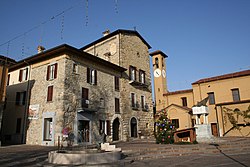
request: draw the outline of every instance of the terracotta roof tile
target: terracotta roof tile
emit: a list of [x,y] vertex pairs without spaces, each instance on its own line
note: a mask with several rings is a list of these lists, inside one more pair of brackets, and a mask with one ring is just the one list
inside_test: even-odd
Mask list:
[[212,82],[213,81],[226,79],[238,77],[246,76],[250,75],[250,70],[247,70],[243,71],[232,73],[222,75],[208,78],[201,79],[193,83],[192,84],[192,85],[197,84],[209,82]]
[[168,92],[163,94],[164,96],[177,94],[188,93],[193,92],[193,89],[189,89],[185,90],[181,90],[172,92]]

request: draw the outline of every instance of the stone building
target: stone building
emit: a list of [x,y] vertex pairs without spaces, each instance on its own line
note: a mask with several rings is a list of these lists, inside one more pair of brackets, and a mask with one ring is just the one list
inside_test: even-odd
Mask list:
[[3,136],[4,142],[10,144],[23,143],[45,145],[57,145],[58,135],[61,139],[68,136],[73,138],[75,144],[84,143],[95,143],[99,141],[102,131],[107,135],[106,140],[111,141],[122,140],[124,141],[141,136],[149,136],[153,131],[153,116],[151,90],[148,50],[150,47],[137,31],[123,30],[117,30],[80,49],[64,44],[48,50],[40,47],[39,53],[35,55],[20,61],[11,67],[9,73],[10,77],[9,84],[7,88],[7,102],[6,109],[4,113]]
[[[192,84],[192,89],[182,90],[171,92],[168,91],[166,85],[166,76],[165,72],[166,68],[165,59],[167,56],[161,51],[151,53],[154,71],[155,99],[157,111],[166,110],[168,111],[168,116],[176,126],[178,130],[194,127],[195,124],[204,124],[208,123],[210,127],[212,135],[217,136],[249,136],[250,128],[250,121],[249,117],[250,112],[248,107],[250,106],[250,70],[241,71],[208,78],[201,79],[193,83]],[[209,113],[198,115],[199,119],[193,115],[193,111],[192,108],[197,105],[198,102],[203,101],[207,98],[206,105]],[[243,116],[245,112],[247,116]]]
[[9,58],[4,56],[0,55],[0,86],[0,147],[1,145],[1,141],[2,137],[1,133],[2,129],[1,130],[2,124],[2,119],[3,111],[5,107],[6,97],[6,85],[8,85],[9,80],[8,70],[11,65],[15,64],[15,60]]

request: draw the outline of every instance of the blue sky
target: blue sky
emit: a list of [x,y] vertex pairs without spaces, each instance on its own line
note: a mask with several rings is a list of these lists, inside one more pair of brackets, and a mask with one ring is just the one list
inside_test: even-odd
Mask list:
[[[109,29],[112,31],[119,29],[126,29],[133,30],[135,26],[136,29],[152,47],[151,52],[155,50],[161,50],[169,56],[167,59],[167,69],[168,89],[172,91],[191,88],[191,83],[199,79],[243,70],[250,69],[250,0],[44,0],[40,1],[30,0],[0,0],[0,54],[19,60],[32,55],[36,54],[36,46],[41,45],[48,49],[64,43],[70,44],[75,47],[79,48],[101,37],[104,30]],[[18,36],[15,40],[8,41]]]

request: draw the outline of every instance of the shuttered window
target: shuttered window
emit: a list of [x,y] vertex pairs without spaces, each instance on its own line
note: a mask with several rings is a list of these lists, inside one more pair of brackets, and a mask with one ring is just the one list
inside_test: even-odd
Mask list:
[[141,70],[139,70],[139,81],[140,83],[145,84],[145,71]]
[[132,66],[130,66],[129,69],[129,77],[131,81],[135,81],[136,79],[136,68]]
[[55,64],[48,65],[47,68],[47,73],[46,80],[52,80],[57,78],[57,70],[58,66],[56,62]]
[[110,120],[106,120],[106,121],[107,135],[109,135],[110,137],[111,133],[111,129]]
[[132,107],[136,107],[135,94],[136,93],[131,93],[131,105]]
[[86,88],[82,88],[82,107],[84,108],[88,108],[89,101],[88,96],[88,89]]
[[118,91],[119,91],[119,77],[115,76],[114,79],[115,90]]
[[19,72],[19,80],[20,82],[24,81],[28,79],[28,68],[24,68],[26,69],[21,69]]
[[47,96],[47,100],[48,102],[53,100],[53,86],[49,86],[48,89]]
[[115,98],[115,113],[120,113],[120,105],[119,98]]

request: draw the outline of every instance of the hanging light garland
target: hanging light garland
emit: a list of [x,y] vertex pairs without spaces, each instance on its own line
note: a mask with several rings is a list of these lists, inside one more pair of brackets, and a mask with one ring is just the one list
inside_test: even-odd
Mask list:
[[88,26],[88,12],[89,4],[88,0],[86,0],[86,24],[84,25]]
[[115,0],[115,12],[118,13],[118,0]]
[[63,39],[64,25],[64,11],[63,11],[61,25],[61,41]]

